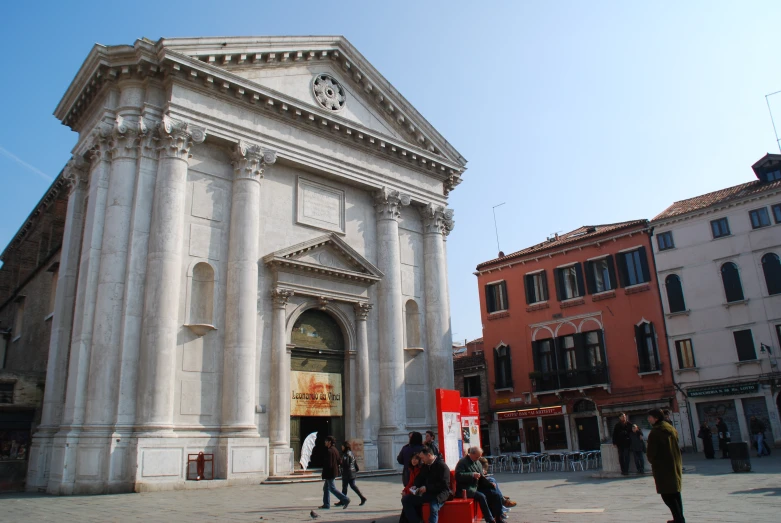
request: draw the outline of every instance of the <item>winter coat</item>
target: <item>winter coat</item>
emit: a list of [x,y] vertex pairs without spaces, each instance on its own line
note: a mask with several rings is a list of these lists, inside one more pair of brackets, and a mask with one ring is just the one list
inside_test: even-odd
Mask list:
[[630,432],[630,450],[633,452],[646,452],[646,444],[643,438],[642,432],[638,430],[637,432]]
[[432,449],[433,453],[437,456],[440,456],[440,452],[436,444],[435,444],[433,440],[432,442],[425,444],[427,446]]
[[342,475],[342,479],[354,479],[357,473],[356,466],[356,458],[351,450],[349,450],[342,455],[341,463]]
[[437,457],[435,461],[430,465],[421,465],[421,471],[415,481],[415,487],[426,487],[426,493],[435,498],[438,503],[445,503],[452,493],[450,489],[450,469],[441,457]]
[[648,437],[647,446],[647,457],[652,467],[657,493],[662,494],[670,494],[680,492],[682,485],[682,460],[678,440],[678,434],[670,423],[663,421],[659,421],[653,427]]
[[415,481],[421,470],[421,464],[416,467],[409,467],[409,480],[403,491],[403,495],[411,494],[410,489],[415,485]]
[[473,461],[469,454],[458,461],[455,469],[456,489],[456,497],[460,496],[462,490],[466,490],[468,498],[473,498],[478,488],[478,480],[473,477],[474,473],[482,474],[482,464],[478,461]]
[[409,466],[412,456],[419,453],[423,446],[419,445],[414,445],[414,446],[407,444],[401,450],[397,457],[397,462],[403,466],[402,479],[404,485],[406,486],[409,480]]
[[765,426],[763,422],[759,419],[755,419],[750,422],[750,426],[751,434],[754,435],[759,434],[763,434],[765,430]]
[[339,467],[340,465],[340,459],[338,451],[335,447],[332,446],[328,448],[327,456],[327,460],[322,469],[322,479],[334,479],[340,475]]
[[614,428],[612,440],[613,444],[620,448],[630,448],[630,442],[631,424],[627,423],[623,423],[619,421]]
[[719,446],[721,449],[726,448],[726,444],[730,442],[731,439],[729,435],[729,431],[728,427],[723,420],[721,422],[717,423],[716,427],[718,432]]

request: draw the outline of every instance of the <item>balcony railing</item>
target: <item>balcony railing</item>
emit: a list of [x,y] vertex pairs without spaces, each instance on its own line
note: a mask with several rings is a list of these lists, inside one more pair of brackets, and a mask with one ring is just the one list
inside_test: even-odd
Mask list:
[[579,388],[609,384],[609,378],[606,366],[596,366],[581,369],[565,370],[540,373],[535,380],[535,392],[548,392],[563,389]]

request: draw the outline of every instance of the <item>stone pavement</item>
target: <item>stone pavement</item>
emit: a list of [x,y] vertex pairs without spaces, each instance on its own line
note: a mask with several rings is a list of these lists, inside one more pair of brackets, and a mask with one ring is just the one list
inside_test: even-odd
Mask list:
[[[399,511],[400,476],[360,480],[359,485],[370,500],[363,508],[356,502],[347,509],[318,510],[322,496],[321,483],[271,486],[249,486],[215,489],[81,497],[58,497],[30,494],[0,494],[0,522],[26,523],[51,522],[144,522],[148,523],[257,522],[310,522],[309,513],[313,507],[322,516],[317,522],[397,523]],[[664,522],[669,519],[669,512],[655,491],[652,478],[636,476],[606,480],[591,478],[593,471],[521,474],[497,473],[503,492],[520,503],[510,514],[510,523],[564,522],[569,523],[623,523]],[[771,458],[752,459],[753,472],[732,474],[729,460],[706,460],[685,455],[684,463],[696,469],[684,475],[684,508],[688,523],[721,522],[781,522],[781,450],[777,450]],[[603,513],[556,513],[556,509],[589,509],[604,509]]]

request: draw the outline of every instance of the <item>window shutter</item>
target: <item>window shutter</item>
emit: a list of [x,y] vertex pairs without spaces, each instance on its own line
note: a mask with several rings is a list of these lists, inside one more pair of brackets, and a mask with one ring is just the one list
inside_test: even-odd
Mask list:
[[576,276],[578,288],[578,292],[577,296],[584,296],[586,293],[583,275],[583,271],[581,263],[577,263],[575,266],[576,272]]
[[655,330],[654,323],[649,323],[650,330],[650,334],[653,347],[653,355],[656,365],[656,370],[661,370],[659,358],[659,352],[657,340],[657,336]]
[[644,324],[639,325],[634,327],[635,332],[635,336],[636,348],[638,356],[638,363],[641,368],[644,367],[644,362],[645,362],[643,346],[644,339],[644,335],[642,327]]
[[540,354],[539,354],[541,342],[539,341],[532,342],[533,363],[535,371],[542,372],[540,360]]
[[625,288],[628,284],[628,272],[626,261],[626,254],[622,253],[617,255],[617,261],[619,273],[620,281],[620,286]]
[[534,303],[533,288],[533,279],[532,275],[526,275],[524,278],[525,292],[527,305]]
[[499,304],[500,308],[503,304],[503,309],[505,310],[509,309],[509,299],[507,291],[507,286],[505,281],[504,281],[500,283],[503,302]]
[[616,272],[614,264],[613,256],[608,254],[607,259],[607,265],[609,274],[610,282],[610,289],[615,289],[618,287],[618,283],[616,279]]
[[589,363],[588,356],[586,352],[585,333],[579,333],[575,335],[576,364],[578,369],[584,369],[588,367]]
[[767,288],[768,294],[773,295],[781,293],[781,261],[776,253],[768,253],[763,256],[762,261],[763,270]]
[[495,311],[494,304],[494,292],[493,285],[486,285],[485,287],[486,309],[489,314]]
[[736,331],[733,333],[737,350],[739,361],[756,360],[756,353],[754,345],[752,333],[750,329],[746,330]]
[[549,299],[549,294],[547,280],[547,273],[546,271],[542,271],[541,275],[542,287],[543,292],[542,301],[545,301]]
[[585,262],[586,278],[588,293],[591,294],[596,294],[596,287],[594,275],[594,262],[592,261]]
[[647,249],[643,246],[644,247],[640,247],[639,252],[641,260],[641,264],[643,277],[644,282],[651,282],[650,272],[647,253]]
[[557,300],[561,302],[563,300],[562,296],[563,290],[563,282],[561,281],[562,273],[561,269],[554,269],[554,281],[556,290]]
[[603,363],[607,368],[608,364],[607,355],[605,346],[603,329],[602,331],[601,329],[597,331],[598,337],[601,353]]
[[680,369],[684,368],[683,359],[681,348],[681,344],[680,340],[675,342],[676,351],[678,360],[678,365],[679,369]]

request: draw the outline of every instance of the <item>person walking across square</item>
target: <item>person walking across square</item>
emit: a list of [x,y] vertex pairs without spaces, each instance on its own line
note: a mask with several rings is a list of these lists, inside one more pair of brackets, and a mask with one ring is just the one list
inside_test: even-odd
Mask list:
[[613,445],[617,448],[620,466],[622,475],[628,475],[631,455],[630,447],[631,443],[630,435],[631,431],[631,425],[628,421],[626,413],[621,413],[619,417],[619,421],[614,428],[612,439]]
[[761,457],[764,455],[769,455],[765,447],[764,436],[765,427],[764,423],[755,416],[753,414],[750,418],[750,430],[755,444],[757,448],[757,458]]
[[637,425],[632,425],[632,430],[630,434],[630,449],[632,453],[637,471],[640,474],[644,474],[644,457],[646,449],[646,444],[642,432]]
[[681,494],[682,484],[682,462],[677,432],[673,426],[664,420],[664,414],[658,409],[654,409],[648,412],[648,421],[652,428],[647,441],[647,456],[652,468],[656,489],[671,512],[673,519],[667,523],[685,523]]
[[722,452],[722,459],[729,459],[729,451],[728,446],[731,440],[729,431],[728,427],[721,417],[716,417],[717,422],[716,426],[718,433],[719,447]]
[[348,497],[337,490],[335,483],[335,479],[340,473],[340,459],[338,451],[335,447],[336,441],[333,436],[326,436],[325,445],[327,449],[327,458],[323,467],[321,478],[324,480],[323,491],[323,505],[318,508],[323,509],[330,509],[330,494],[333,494],[341,503],[342,508],[346,509],[350,502]]
[[[348,486],[359,496],[361,506],[365,504],[367,500],[356,485],[355,480],[357,475],[358,469],[356,458],[351,449],[350,443],[345,441],[342,445],[342,460],[341,464],[342,476],[342,494],[347,496]],[[341,506],[344,504],[340,501],[335,504],[335,506]]]

